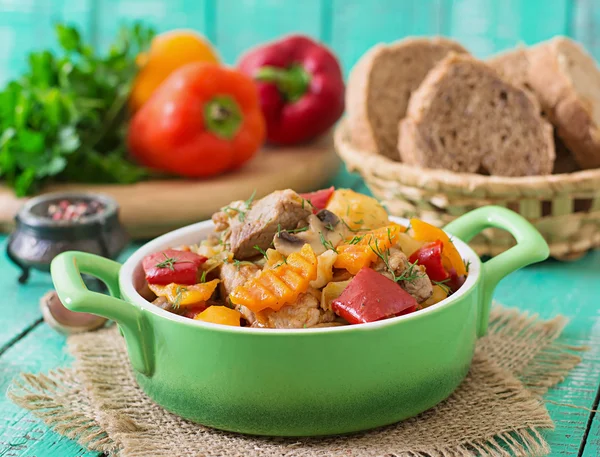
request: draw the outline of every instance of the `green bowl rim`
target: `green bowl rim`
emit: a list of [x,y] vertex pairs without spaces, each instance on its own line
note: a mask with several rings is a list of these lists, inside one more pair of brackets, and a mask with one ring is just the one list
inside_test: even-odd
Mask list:
[[[139,248],[128,258],[120,269],[119,282],[122,298],[133,306],[137,306],[154,314],[180,324],[217,331],[233,333],[244,333],[260,335],[279,335],[283,334],[306,335],[355,331],[366,331],[389,326],[414,319],[418,319],[446,308],[473,291],[481,273],[481,261],[475,252],[463,241],[453,236],[453,241],[462,257],[471,262],[467,279],[458,291],[449,297],[436,304],[421,310],[405,315],[369,323],[344,326],[300,329],[267,329],[229,326],[209,323],[191,319],[171,313],[156,306],[144,299],[135,288],[133,282],[133,276],[136,269],[141,263],[142,259],[147,255],[168,247],[174,247],[187,243],[179,240],[191,236],[196,232],[202,232],[215,226],[211,219],[183,227],[160,236],[148,242]],[[404,225],[408,225],[408,220],[390,215],[390,220]],[[203,240],[203,235],[199,235],[197,242]]]

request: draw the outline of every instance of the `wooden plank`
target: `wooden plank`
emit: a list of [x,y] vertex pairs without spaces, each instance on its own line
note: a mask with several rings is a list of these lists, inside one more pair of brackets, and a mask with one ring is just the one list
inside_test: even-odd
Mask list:
[[460,41],[477,57],[483,58],[502,50],[510,48],[520,43],[532,44],[549,38],[555,35],[567,33],[567,17],[568,5],[571,0],[554,0],[550,2],[543,0],[505,0],[501,2],[493,0],[454,0],[451,15],[449,35]]
[[100,49],[105,49],[114,39],[121,24],[137,21],[142,21],[147,25],[152,25],[160,32],[181,28],[193,29],[202,33],[206,31],[206,0],[98,0],[97,7],[97,13],[95,27],[97,31],[97,43]]
[[374,45],[381,42],[391,42],[409,36],[442,34],[446,28],[445,19],[449,5],[449,0],[408,0],[400,2],[396,0],[380,0],[376,2],[366,2],[362,0],[333,0],[333,18],[331,45],[341,60],[346,75],[362,54]]
[[[55,433],[28,412],[9,401],[4,394],[13,378],[23,371],[34,372],[47,371],[58,366],[69,364],[70,357],[64,352],[64,337],[57,334],[43,323],[3,354],[0,360],[0,392],[4,393],[0,397],[0,456],[7,457],[43,457],[94,457],[100,454],[96,452],[88,452],[74,441],[70,440]],[[14,301],[5,304],[14,305]]]
[[572,23],[569,31],[571,36],[582,43],[589,52],[594,56],[596,60],[600,62],[600,36],[598,32],[600,29],[600,6],[597,0],[578,0],[573,2]]
[[[552,448],[552,456],[578,455],[578,451],[586,433],[586,424],[590,414],[588,410],[569,407],[567,404],[583,408],[593,408],[600,381],[600,314],[598,310],[598,298],[600,294],[600,283],[597,279],[600,268],[600,251],[594,251],[575,263],[566,263],[549,261],[533,266],[512,274],[500,283],[495,297],[501,303],[538,313],[546,319],[559,314],[565,315],[570,321],[564,332],[562,341],[566,344],[577,346],[585,345],[591,349],[587,352],[582,353],[583,361],[564,382],[547,394],[546,399],[552,402],[547,404],[551,416],[556,424],[556,430],[544,433]],[[592,453],[587,457],[600,455]]]
[[221,55],[226,63],[234,64],[241,53],[253,46],[282,36],[292,32],[304,33],[316,38],[320,38],[321,28],[321,15],[322,11],[320,0],[307,0],[295,2],[283,2],[276,0],[218,0],[216,4],[216,22],[215,41]]
[[[0,355],[21,335],[42,319],[39,307],[39,300],[46,292],[54,288],[49,274],[32,270],[29,281],[23,285],[18,283],[17,280],[20,274],[20,270],[5,258],[0,263],[0,290],[2,290],[2,325],[0,325]],[[120,260],[126,259],[135,248],[133,244],[121,255]],[[5,252],[6,236],[0,234],[0,251]]]

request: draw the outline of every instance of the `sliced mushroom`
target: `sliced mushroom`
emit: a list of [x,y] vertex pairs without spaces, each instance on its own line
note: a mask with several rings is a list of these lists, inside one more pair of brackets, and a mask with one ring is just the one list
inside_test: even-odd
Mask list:
[[320,255],[327,250],[334,248],[342,242],[347,237],[347,229],[335,214],[327,210],[322,210],[315,215],[310,215],[308,219],[309,225],[307,230],[296,233],[291,233],[287,231],[281,231],[274,237],[274,246],[277,251],[287,256],[300,250],[304,244],[310,244],[316,255]]

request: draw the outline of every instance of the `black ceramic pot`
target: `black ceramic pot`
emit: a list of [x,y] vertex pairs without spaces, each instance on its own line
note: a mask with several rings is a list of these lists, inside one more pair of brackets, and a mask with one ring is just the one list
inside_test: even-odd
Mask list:
[[[84,251],[115,259],[127,244],[129,240],[128,236],[118,217],[118,204],[111,198],[103,195],[87,193],[51,193],[32,198],[20,209],[16,217],[16,228],[9,238],[7,246],[7,256],[23,270],[19,282],[26,282],[31,268],[48,271],[53,258],[60,253],[71,250]],[[48,216],[50,207],[64,201],[100,204],[102,210],[75,220],[54,220]]]

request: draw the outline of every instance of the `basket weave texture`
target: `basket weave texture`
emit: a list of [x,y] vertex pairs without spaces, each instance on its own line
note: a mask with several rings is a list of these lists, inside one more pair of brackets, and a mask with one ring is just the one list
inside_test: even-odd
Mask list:
[[[391,214],[403,217],[417,217],[437,226],[443,226],[459,216],[479,207],[489,205],[499,205],[517,212],[529,220],[542,234],[550,246],[551,256],[563,260],[571,260],[582,256],[589,250],[600,246],[600,169],[580,171],[572,173],[527,177],[488,176],[437,169],[427,169],[396,162],[377,154],[355,148],[350,142],[346,124],[342,121],[337,127],[334,138],[336,151],[344,161],[349,171],[359,172],[372,193],[386,206]],[[473,239],[470,245],[478,254],[494,256],[513,246],[515,242],[511,235],[501,230],[489,228]]]

